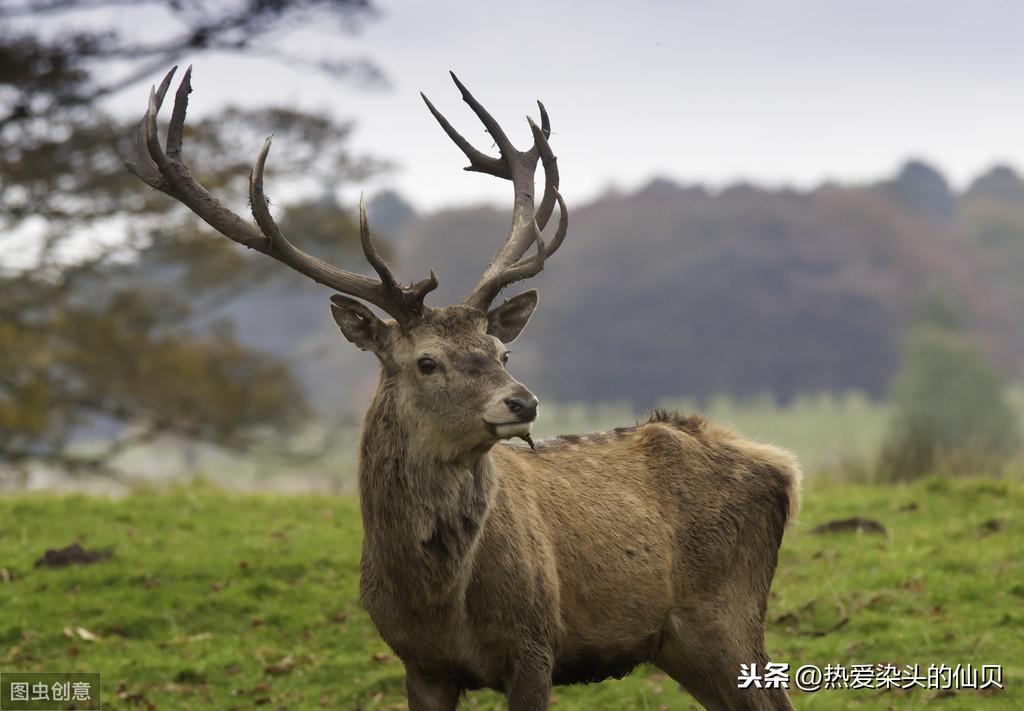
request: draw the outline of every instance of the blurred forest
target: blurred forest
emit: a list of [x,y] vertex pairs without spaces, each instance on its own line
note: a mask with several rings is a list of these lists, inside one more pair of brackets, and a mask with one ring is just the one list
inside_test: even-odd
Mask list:
[[[720,413],[732,402],[769,402],[768,414],[822,397],[870,413],[871,442],[858,446],[858,456],[884,447],[883,466],[931,469],[942,443],[913,439],[927,453],[906,465],[907,432],[948,427],[921,417],[921,410],[957,410],[951,429],[959,433],[979,410],[991,416],[998,439],[967,437],[971,446],[1013,453],[1019,446],[1019,429],[1006,384],[1020,381],[1024,362],[1024,181],[1011,166],[995,166],[958,192],[933,165],[911,160],[889,179],[866,185],[826,184],[805,192],[736,185],[719,191],[657,178],[638,191],[608,193],[586,204],[570,204],[571,230],[559,256],[536,280],[542,304],[515,351],[512,371],[539,395],[553,427],[594,424],[607,411],[630,414],[671,401]],[[298,456],[314,424],[330,439],[351,444],[352,430],[376,383],[375,359],[344,344],[329,316],[328,293],[258,255],[244,254],[170,200],[147,189],[122,167],[131,150],[134,124],[104,112],[101,98],[130,87],[143,98],[138,82],[188,55],[251,52],[257,39],[292,25],[332,18],[351,33],[373,9],[363,0],[250,0],[200,12],[194,3],[154,0],[177,31],[146,46],[107,30],[44,31],[46,21],[118,2],[54,0],[47,3],[0,2],[0,394],[0,464],[23,474],[31,464],[100,471],[132,447],[157,442]],[[338,188],[389,167],[346,149],[351,126],[333,117],[270,107],[258,110],[232,108],[188,124],[184,150],[205,185],[244,211],[247,168],[266,134],[289,147],[271,160],[268,183],[290,185],[297,198],[275,206],[281,226],[306,250],[364,272],[351,207],[337,202]],[[402,195],[383,191],[367,207],[372,224],[400,276],[436,268],[442,283],[427,303],[450,303],[467,293],[507,228],[508,209],[485,206],[418,215]],[[279,61],[310,64],[343,82],[382,82],[370,60],[281,56]],[[976,376],[942,399],[948,375],[933,358]],[[933,323],[928,304],[955,304],[955,323]],[[569,417],[577,405],[590,414]]]
[[[184,58],[214,53],[271,55],[279,62],[309,66],[339,81],[380,82],[379,72],[366,60],[339,56],[316,58],[274,54],[263,43],[292,28],[331,21],[341,33],[357,31],[357,21],[373,14],[365,0],[249,0],[211,5],[173,0],[144,0],[127,6],[117,0],[61,0],[25,2],[0,1],[0,226],[3,243],[0,280],[0,460],[22,475],[29,464],[42,462],[69,470],[107,470],[111,459],[130,448],[159,438],[211,443],[236,450],[283,449],[280,441],[310,415],[304,391],[287,361],[260,349],[260,342],[238,337],[229,306],[256,286],[266,299],[289,278],[213,238],[185,208],[143,187],[123,164],[132,154],[136,121],[110,115],[102,100],[139,84]],[[231,203],[244,205],[253,147],[274,131],[290,150],[275,161],[273,173],[322,187],[365,177],[383,166],[351,155],[346,142],[351,126],[330,116],[304,113],[283,105],[258,109],[229,108],[189,124],[185,140],[202,182]],[[314,197],[276,206],[284,226],[303,230],[305,242],[319,243],[326,258],[344,258],[358,241],[356,225],[332,200]],[[136,35],[118,16],[142,8],[160,17],[163,36]],[[280,320],[276,338],[288,338],[287,320]],[[140,91],[139,116],[145,109],[144,92]]]
[[[1024,262],[1024,183],[1010,168],[998,167],[980,177],[962,194],[953,193],[939,171],[921,162],[909,162],[890,180],[867,186],[825,185],[807,192],[767,190],[744,184],[717,192],[656,179],[636,193],[607,195],[592,203],[572,206],[572,227],[562,255],[537,279],[543,303],[528,331],[529,358],[516,358],[522,375],[555,400],[628,400],[637,408],[649,407],[663,397],[685,395],[702,400],[718,394],[749,396],[768,392],[784,403],[800,392],[857,390],[882,398],[900,362],[900,347],[917,300],[930,289],[945,291],[964,308],[965,328],[1006,377],[1019,377],[1024,351],[1019,314],[1024,307],[1024,283],[1018,278]],[[438,302],[461,295],[488,256],[488,235],[500,234],[507,218],[501,210],[477,209],[426,216],[408,222],[399,235],[402,258],[410,264],[437,266],[441,281]]]

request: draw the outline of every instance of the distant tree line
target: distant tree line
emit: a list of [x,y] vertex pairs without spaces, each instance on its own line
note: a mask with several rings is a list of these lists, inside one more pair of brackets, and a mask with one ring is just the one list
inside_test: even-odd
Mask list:
[[[1020,313],[1024,313],[1024,186],[1012,171],[1000,167],[980,178],[963,194],[954,194],[938,171],[914,161],[891,180],[864,187],[825,186],[805,192],[740,185],[717,192],[658,179],[634,194],[609,194],[592,203],[571,205],[572,226],[561,257],[540,275],[541,305],[523,340],[520,372],[550,398],[562,401],[629,401],[641,409],[667,397],[749,396],[768,392],[785,402],[799,392],[856,390],[884,398],[900,365],[915,302],[931,285],[939,285],[963,308],[963,331],[1004,377],[1018,377],[1024,357]],[[408,265],[437,266],[442,279],[437,301],[458,298],[489,256],[490,240],[507,226],[501,210],[447,211],[410,222],[403,231],[402,252]]]

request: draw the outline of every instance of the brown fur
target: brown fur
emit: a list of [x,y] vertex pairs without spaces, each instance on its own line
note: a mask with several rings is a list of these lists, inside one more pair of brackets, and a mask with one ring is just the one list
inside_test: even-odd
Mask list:
[[[646,423],[595,436],[569,436],[539,443],[536,450],[497,441],[478,422],[493,393],[519,386],[499,363],[500,342],[487,334],[484,315],[458,307],[431,310],[420,325],[406,331],[387,323],[387,347],[381,350],[382,380],[365,420],[360,461],[360,491],[365,532],[361,579],[362,600],[381,634],[406,665],[410,710],[452,710],[463,690],[489,686],[507,693],[513,711],[546,709],[551,685],[620,677],[642,662],[656,663],[709,708],[790,708],[783,691],[736,689],[740,663],[764,664],[763,631],[766,603],[784,527],[797,511],[800,476],[793,458],[779,449],[747,441],[698,417],[656,411]],[[439,371],[425,377],[413,364],[426,351],[439,361]]]
[[[763,631],[767,597],[784,528],[797,511],[800,474],[793,458],[779,449],[750,442],[697,418],[657,411],[647,423],[599,435],[567,436],[531,452],[498,441],[528,435],[538,401],[503,368],[506,347],[524,327],[538,300],[531,290],[487,311],[501,289],[538,274],[566,237],[568,214],[560,194],[556,160],[547,141],[551,126],[542,104],[541,126],[531,123],[534,145],[528,151],[515,150],[497,123],[452,74],[460,91],[499,148],[500,159],[473,149],[427,100],[428,107],[477,170],[512,181],[515,193],[511,231],[464,303],[433,310],[423,300],[438,284],[436,274],[403,288],[377,252],[360,204],[360,244],[379,281],[332,267],[289,244],[275,224],[263,190],[263,170],[270,146],[268,138],[250,174],[250,202],[256,226],[232,213],[197,183],[180,154],[192,70],[188,69],[176,94],[165,154],[158,144],[156,117],[175,70],[154,88],[138,133],[138,155],[128,168],[147,184],[176,198],[229,239],[265,254],[335,291],[332,312],[346,339],[381,360],[381,383],[364,421],[359,479],[364,535],[361,575],[361,598],[381,634],[405,663],[409,711],[453,711],[463,690],[485,686],[505,691],[512,711],[547,710],[551,685],[621,676],[642,661],[656,663],[710,709],[791,709],[783,690],[737,690],[737,675],[742,663],[764,664]],[[546,177],[539,205],[534,205],[534,175],[539,161]],[[555,233],[546,244],[541,235],[557,204],[559,219]],[[375,305],[396,318],[385,323],[357,298]]]

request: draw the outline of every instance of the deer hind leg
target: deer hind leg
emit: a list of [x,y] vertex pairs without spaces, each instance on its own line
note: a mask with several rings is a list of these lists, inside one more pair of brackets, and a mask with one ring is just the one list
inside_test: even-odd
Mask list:
[[431,678],[423,675],[411,668],[407,667],[406,672],[406,688],[409,711],[455,711],[462,692],[461,688],[452,680]]
[[750,609],[730,611],[724,610],[719,602],[676,611],[671,616],[655,664],[676,681],[710,711],[791,711],[793,707],[783,689],[739,688],[740,665],[756,663],[760,670],[769,659],[764,648],[761,620]]

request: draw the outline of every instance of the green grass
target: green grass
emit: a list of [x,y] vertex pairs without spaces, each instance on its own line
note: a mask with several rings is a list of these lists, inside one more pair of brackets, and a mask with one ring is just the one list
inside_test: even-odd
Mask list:
[[[352,498],[245,496],[202,490],[195,493],[139,494],[121,500],[29,494],[0,499],[0,671],[101,671],[107,708],[250,708],[404,709],[401,665],[391,656],[358,604],[359,516]],[[798,709],[1024,708],[1024,493],[1019,483],[991,480],[932,480],[908,486],[809,488],[800,524],[787,535],[771,600],[768,645],[773,658],[793,664],[918,663],[1003,663],[1005,692],[843,691],[792,694]],[[626,680],[554,690],[555,709],[593,710],[698,708],[672,681],[651,668],[641,668]],[[89,548],[113,548],[112,559],[63,569],[36,569],[32,563],[48,548],[65,546],[75,539]],[[816,523],[854,515],[873,517],[887,526],[888,535],[810,533]],[[498,695],[474,692],[460,708],[505,708]]]

